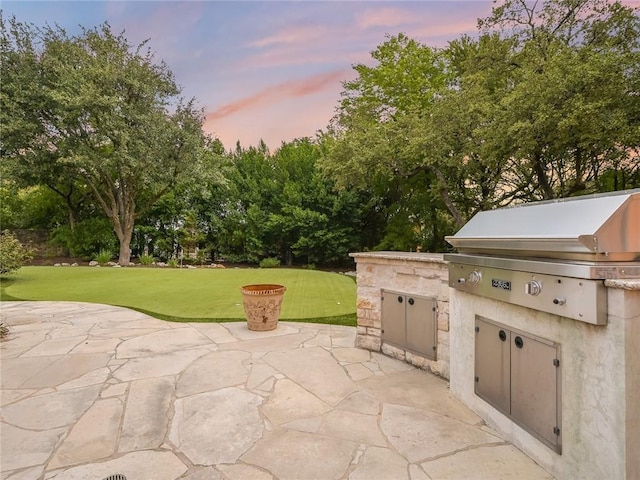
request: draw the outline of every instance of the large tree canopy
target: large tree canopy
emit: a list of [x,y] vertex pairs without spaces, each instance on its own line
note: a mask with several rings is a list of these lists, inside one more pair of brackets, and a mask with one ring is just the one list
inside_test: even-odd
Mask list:
[[362,64],[354,66],[359,75],[356,80],[344,83],[345,90],[336,116],[323,140],[326,146],[321,169],[344,187],[355,187],[368,190],[378,196],[378,204],[384,207],[389,228],[378,248],[414,249],[418,246],[431,249],[442,249],[443,224],[450,223],[438,213],[438,209],[448,209],[454,217],[458,212],[451,199],[445,178],[449,175],[447,165],[438,163],[439,156],[432,146],[424,149],[425,126],[434,107],[452,80],[443,52],[429,47],[401,34],[390,38],[371,53],[377,64],[373,67]]
[[605,0],[560,0],[535,4],[519,0],[507,0],[494,10],[492,16],[479,22],[483,32],[499,29],[503,37],[513,40],[513,48],[509,56],[512,66],[509,77],[512,85],[500,100],[501,111],[494,126],[503,132],[502,146],[518,163],[512,171],[530,180],[531,197],[548,199],[607,190],[628,188],[637,184],[639,172],[637,158],[640,139],[640,16],[630,8]]
[[129,44],[123,34],[115,35],[107,24],[72,37],[60,28],[46,27],[40,30],[13,20],[3,21],[0,40],[2,77],[0,96],[2,108],[0,146],[6,169],[24,184],[45,184],[71,201],[89,193],[109,218],[120,243],[119,263],[128,265],[130,258],[130,243],[135,221],[162,197],[186,179],[199,174],[203,156],[209,152],[202,130],[202,115],[192,101],[183,100],[171,72],[165,64],[155,62],[152,54],[143,44],[136,47]]
[[[478,38],[463,37],[451,42],[446,49],[434,49],[401,35],[389,38],[372,53],[373,66],[356,65],[357,80],[344,83],[343,99],[327,135],[329,148],[322,162],[322,169],[345,186],[374,187],[384,196],[401,189],[393,203],[396,214],[407,218],[416,233],[428,222],[439,221],[438,235],[463,223],[476,212],[515,202],[547,199],[640,186],[639,148],[640,130],[640,15],[618,2],[599,0],[555,0],[543,2],[507,0],[496,3],[491,17],[481,20]],[[444,217],[428,217],[433,209],[448,214]]]

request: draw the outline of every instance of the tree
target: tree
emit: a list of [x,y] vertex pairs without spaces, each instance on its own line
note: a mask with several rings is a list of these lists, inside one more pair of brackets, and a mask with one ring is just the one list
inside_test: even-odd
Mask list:
[[359,213],[346,219],[343,210],[348,209],[353,213],[350,203],[354,199],[335,189],[334,184],[322,176],[317,168],[320,152],[318,144],[306,137],[285,143],[274,153],[272,161],[279,173],[277,177],[278,185],[275,207],[269,214],[266,227],[266,237],[269,243],[275,247],[279,256],[290,266],[296,258],[306,264],[319,264],[340,263],[347,259],[349,251],[357,245],[357,227],[360,222]]
[[208,141],[201,129],[203,118],[194,101],[182,99],[172,74],[164,63],[154,63],[153,54],[142,44],[133,48],[122,34],[114,35],[108,24],[92,29],[85,29],[78,36],[70,36],[60,28],[46,27],[40,30],[21,24],[14,19],[6,25],[4,21],[1,35],[2,75],[2,155],[11,161],[11,174],[23,180],[49,185],[60,184],[62,178],[71,179],[70,188],[86,189],[109,219],[120,244],[119,264],[128,264],[130,260],[130,244],[135,222],[161,198],[186,179],[200,175],[203,157],[209,154],[206,147]]
[[228,183],[212,189],[209,202],[196,201],[200,221],[207,224],[208,242],[212,250],[228,260],[256,263],[267,257],[278,257],[285,265],[302,264],[339,265],[348,260],[348,253],[368,246],[379,237],[379,222],[372,221],[377,216],[372,210],[370,197],[350,190],[337,190],[334,182],[322,175],[317,166],[323,146],[321,139],[303,138],[284,143],[272,154],[262,141],[258,146],[244,149],[239,146],[230,154],[231,168],[228,174]]
[[[460,226],[476,212],[516,202],[553,198],[639,186],[640,166],[640,15],[618,2],[599,0],[555,0],[539,2],[507,0],[496,3],[491,17],[479,21],[481,29],[479,38],[462,37],[451,42],[446,49],[433,49],[401,35],[389,38],[371,53],[375,66],[356,65],[357,80],[344,83],[343,97],[328,132],[322,169],[343,187],[372,189],[388,213],[387,235],[379,247],[397,246],[417,241],[417,232],[429,232],[425,227],[436,223],[434,235],[441,236]],[[422,243],[442,249],[434,236]]]
[[531,179],[532,199],[547,199],[608,190],[602,176],[606,172],[624,172],[613,177],[621,180],[619,187],[628,188],[633,184],[624,184],[637,170],[637,159],[640,143],[640,15],[620,3],[601,0],[560,0],[548,2],[530,3],[520,0],[507,0],[493,10],[492,16],[479,22],[484,31],[496,29],[513,43],[513,48],[507,55],[514,66],[510,78],[512,86],[500,99],[501,113],[495,117],[495,138],[502,138],[502,146],[515,160],[513,171],[515,175]]
[[407,140],[412,137],[449,81],[449,77],[444,57],[441,51],[426,46],[399,33],[397,37],[390,37],[370,54],[377,64],[373,68],[363,64],[354,65],[354,69],[359,76],[353,81],[343,83],[344,90],[337,114],[332,121],[330,132],[334,137],[323,163],[323,169],[342,184],[365,185],[377,176],[390,178],[395,175],[409,175],[420,160],[407,151]]
[[45,187],[39,186],[20,188],[9,179],[3,178],[0,182],[0,224],[3,229],[50,229],[55,227],[66,220],[66,210],[61,198]]
[[438,139],[437,134],[431,134],[433,110],[454,80],[445,52],[422,44],[401,34],[389,38],[370,54],[376,62],[376,66],[356,65],[357,80],[344,83],[343,98],[328,133],[328,148],[322,162],[322,170],[344,187],[371,188],[379,197],[394,225],[404,224],[408,233],[406,238],[398,242],[397,229],[392,242],[383,242],[384,246],[406,247],[420,244],[426,248],[442,247],[442,238],[424,237],[426,222],[438,221],[433,231],[440,237],[450,231],[451,225],[436,214],[426,213],[445,208],[460,226],[465,221],[452,197],[452,186],[458,188],[450,171],[451,164],[433,142],[426,141],[430,137]]

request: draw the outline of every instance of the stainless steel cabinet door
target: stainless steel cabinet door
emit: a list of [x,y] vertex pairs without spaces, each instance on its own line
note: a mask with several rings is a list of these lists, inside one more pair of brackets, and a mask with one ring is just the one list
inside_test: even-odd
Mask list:
[[475,393],[499,410],[507,415],[511,412],[510,344],[511,332],[504,328],[493,324],[477,316],[475,326],[476,335],[475,348]]
[[560,410],[560,378],[558,352],[558,346],[552,342],[511,330],[504,326],[476,316],[475,369],[475,393],[557,452],[561,453]]
[[382,293],[381,319],[382,323],[382,341],[403,348],[405,347],[406,343],[405,308],[405,296],[400,294],[383,290]]
[[520,334],[511,333],[511,415],[514,420],[526,426],[552,445],[557,446],[560,441],[559,434],[558,397],[558,370],[557,347]]
[[436,355],[437,339],[436,335],[437,321],[436,300],[432,298],[422,297],[416,297],[408,295],[406,298],[406,333],[407,349],[418,353],[431,360],[436,360]]

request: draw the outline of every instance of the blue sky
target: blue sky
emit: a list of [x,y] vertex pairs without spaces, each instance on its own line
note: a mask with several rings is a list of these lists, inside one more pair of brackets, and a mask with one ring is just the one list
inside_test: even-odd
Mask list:
[[19,21],[42,25],[46,22],[59,25],[72,34],[79,30],[79,26],[92,27],[108,21],[115,32],[123,31],[132,44],[147,39],[157,58],[165,61],[173,72],[186,97],[195,97],[206,113],[205,130],[221,139],[227,148],[232,148],[238,139],[244,147],[256,144],[262,138],[273,151],[283,142],[304,136],[313,136],[317,130],[325,128],[333,114],[342,90],[341,82],[354,77],[352,65],[356,63],[370,63],[370,51],[385,40],[385,34],[404,33],[431,46],[440,47],[463,34],[475,34],[477,18],[489,16],[492,4],[489,0],[394,1],[52,1],[3,0],[1,4],[5,16],[15,15]]

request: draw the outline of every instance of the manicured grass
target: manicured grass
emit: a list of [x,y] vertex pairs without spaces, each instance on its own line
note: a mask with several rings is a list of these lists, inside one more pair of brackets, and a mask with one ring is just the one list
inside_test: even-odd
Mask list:
[[356,285],[352,278],[344,275],[319,271],[292,269],[189,269],[64,267],[24,267],[15,275],[2,277],[1,300],[50,300],[101,303],[129,307],[166,320],[179,321],[227,321],[244,319],[240,287],[247,284],[264,283],[282,284],[288,288],[283,300],[281,320],[346,324],[355,326],[356,294]]

